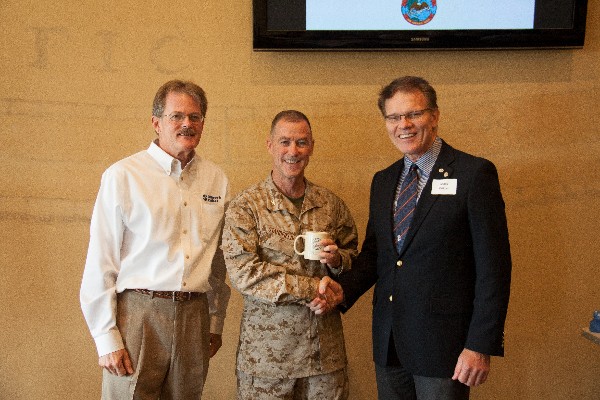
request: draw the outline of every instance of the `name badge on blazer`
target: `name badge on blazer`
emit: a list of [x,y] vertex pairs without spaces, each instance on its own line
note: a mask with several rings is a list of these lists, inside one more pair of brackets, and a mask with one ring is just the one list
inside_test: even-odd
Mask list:
[[431,195],[456,195],[457,185],[457,179],[434,179],[432,183],[432,190]]

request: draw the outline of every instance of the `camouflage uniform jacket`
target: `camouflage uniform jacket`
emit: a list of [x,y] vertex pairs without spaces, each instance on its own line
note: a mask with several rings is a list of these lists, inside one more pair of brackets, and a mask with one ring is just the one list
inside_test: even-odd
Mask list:
[[249,375],[279,378],[297,378],[329,373],[345,367],[346,359],[341,318],[339,311],[335,310],[324,316],[317,316],[305,305],[316,296],[318,280],[329,273],[338,273],[342,271],[329,271],[326,265],[316,261],[306,260],[294,252],[293,243],[296,236],[308,230],[329,232],[339,248],[343,269],[350,268],[353,258],[357,255],[358,236],[354,221],[344,202],[329,190],[306,181],[305,197],[299,214],[293,203],[278,190],[270,177],[237,195],[226,212],[222,246],[230,279],[233,285],[244,296],[244,304],[237,357],[237,369]]

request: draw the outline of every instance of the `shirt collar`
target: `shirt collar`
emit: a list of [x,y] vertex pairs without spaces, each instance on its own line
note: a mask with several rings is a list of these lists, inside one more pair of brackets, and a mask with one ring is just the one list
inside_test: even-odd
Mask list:
[[[268,193],[269,200],[268,200],[267,204],[273,211],[286,209],[292,214],[293,204],[286,196],[281,193],[273,181],[271,173],[269,174],[265,182]],[[303,210],[307,210],[320,205],[319,201],[311,195],[313,191],[313,184],[308,179],[304,178],[306,186],[304,197]]]
[[415,162],[411,161],[406,155],[404,158],[405,171],[407,171],[414,162],[423,176],[424,175],[428,177],[436,161],[441,150],[442,142],[440,138],[436,137],[431,147]]
[[[167,175],[177,174],[181,174],[181,162],[167,153],[157,145],[157,140],[154,141],[152,141],[147,151],[150,156],[160,165]],[[194,162],[195,156],[188,164],[189,166]]]

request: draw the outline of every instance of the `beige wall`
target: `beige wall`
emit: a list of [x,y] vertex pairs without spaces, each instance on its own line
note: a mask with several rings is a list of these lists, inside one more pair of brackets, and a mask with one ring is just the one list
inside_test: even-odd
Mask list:
[[[424,75],[438,89],[441,111],[440,135],[455,147],[492,159],[498,167],[507,209],[514,261],[512,295],[506,329],[506,358],[493,360],[489,382],[473,391],[473,399],[596,399],[600,374],[600,348],[580,336],[581,328],[588,325],[593,310],[600,307],[598,224],[600,201],[600,161],[598,93],[600,89],[600,4],[589,1],[587,42],[583,50],[525,51],[310,53],[254,53],[251,48],[251,1],[218,1],[20,1],[0,1],[0,127],[3,141],[0,150],[0,399],[88,399],[100,397],[100,376],[95,349],[79,310],[78,290],[87,247],[89,218],[102,171],[114,161],[146,147],[154,136],[150,123],[151,100],[159,85],[171,78],[193,79],[207,90],[210,105],[200,152],[225,167],[235,192],[265,177],[270,165],[264,142],[272,116],[281,109],[296,108],[306,112],[313,122],[317,145],[307,176],[335,191],[347,202],[357,221],[362,240],[367,217],[368,189],[373,173],[399,158],[387,137],[374,101],[381,86],[401,74]],[[344,318],[351,382],[351,399],[374,399],[375,389],[370,347],[370,298],[368,294]],[[232,294],[223,348],[211,364],[206,399],[234,399],[234,359],[241,305],[240,295]]]

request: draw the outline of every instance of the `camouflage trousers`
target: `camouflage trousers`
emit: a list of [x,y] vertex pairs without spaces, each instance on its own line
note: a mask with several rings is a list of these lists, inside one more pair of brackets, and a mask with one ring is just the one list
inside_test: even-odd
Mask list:
[[343,369],[326,374],[300,378],[270,378],[254,376],[246,374],[238,370],[237,372],[238,392],[238,400],[347,400],[349,391],[346,367]]

